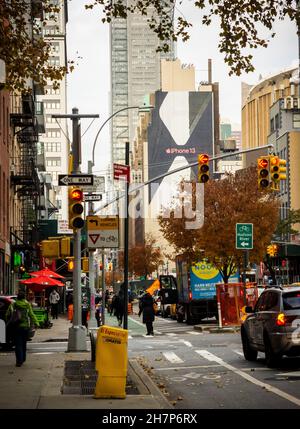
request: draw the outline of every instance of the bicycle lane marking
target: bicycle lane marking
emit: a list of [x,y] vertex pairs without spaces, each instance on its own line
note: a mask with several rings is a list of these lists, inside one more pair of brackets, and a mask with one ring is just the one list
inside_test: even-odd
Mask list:
[[299,406],[300,406],[300,399],[297,398],[281,390],[266,383],[260,381],[248,374],[238,369],[224,361],[220,358],[206,350],[195,350],[195,352],[204,358],[212,362],[217,362],[222,366],[235,373],[245,379],[256,385],[266,389],[266,390],[271,392]]

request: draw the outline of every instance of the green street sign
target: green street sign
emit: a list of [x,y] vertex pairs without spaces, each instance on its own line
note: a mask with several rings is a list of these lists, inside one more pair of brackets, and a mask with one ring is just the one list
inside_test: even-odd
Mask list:
[[253,249],[253,224],[251,223],[237,223],[236,226],[236,249],[240,249],[247,250]]

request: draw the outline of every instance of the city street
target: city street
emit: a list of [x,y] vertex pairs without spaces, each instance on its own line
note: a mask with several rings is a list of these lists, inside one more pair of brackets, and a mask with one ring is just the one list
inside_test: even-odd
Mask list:
[[[156,317],[154,325],[155,336],[145,336],[145,327],[135,313],[129,316],[129,326],[128,357],[136,359],[164,394],[174,408],[201,409],[298,409],[300,405],[300,358],[284,358],[279,368],[271,369],[266,367],[263,353],[259,353],[257,362],[248,362],[244,359],[239,333],[222,333],[218,334],[199,331],[185,324],[180,324],[173,320]],[[45,355],[59,352],[64,353],[67,349],[67,339],[60,338],[55,341],[32,342],[28,344],[29,353]],[[106,315],[106,324],[117,326],[116,318]],[[91,346],[87,340],[88,349]]]

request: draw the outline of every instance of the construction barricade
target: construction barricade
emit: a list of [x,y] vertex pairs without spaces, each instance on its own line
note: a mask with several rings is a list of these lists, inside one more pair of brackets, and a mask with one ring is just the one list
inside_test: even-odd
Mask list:
[[249,306],[254,307],[258,298],[258,294],[257,283],[253,283],[247,282],[246,285],[240,283],[216,284],[219,321],[219,326],[240,325],[245,316],[245,306]]
[[104,325],[98,328],[96,346],[96,368],[98,375],[94,396],[94,398],[126,398],[126,393],[127,364],[128,360],[127,353],[128,335],[128,331],[121,328],[112,327]]
[[128,314],[133,314],[133,304],[132,303],[128,303]]

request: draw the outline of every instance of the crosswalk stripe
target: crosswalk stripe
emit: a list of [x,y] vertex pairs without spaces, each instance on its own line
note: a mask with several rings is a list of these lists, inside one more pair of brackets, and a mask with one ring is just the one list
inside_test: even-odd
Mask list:
[[173,333],[168,333],[165,335],[170,336],[177,336],[177,334]]
[[241,356],[244,356],[242,352],[238,350],[234,350],[232,351]]
[[172,363],[183,363],[184,361],[180,358],[173,352],[164,352],[163,354],[167,360],[168,360]]
[[185,332],[188,334],[195,335],[203,335],[203,333],[202,332],[190,331]]

